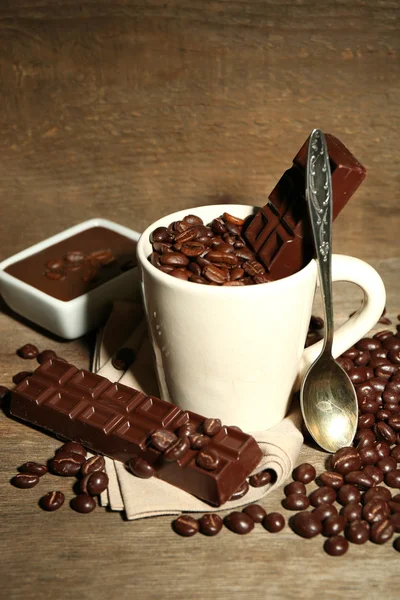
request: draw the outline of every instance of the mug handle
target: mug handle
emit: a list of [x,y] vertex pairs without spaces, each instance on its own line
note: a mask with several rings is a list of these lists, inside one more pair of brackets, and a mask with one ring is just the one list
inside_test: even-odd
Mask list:
[[[337,329],[334,334],[332,353],[335,359],[361,339],[371,329],[375,326],[382,314],[386,301],[386,293],[382,279],[375,269],[365,262],[354,257],[335,254],[332,257],[332,281],[343,281],[353,283],[361,287],[364,293],[364,299],[363,303],[356,313]],[[304,350],[300,363],[300,367],[295,389],[299,389],[301,382],[309,368],[322,351],[323,339]],[[316,286],[319,287],[319,279]]]

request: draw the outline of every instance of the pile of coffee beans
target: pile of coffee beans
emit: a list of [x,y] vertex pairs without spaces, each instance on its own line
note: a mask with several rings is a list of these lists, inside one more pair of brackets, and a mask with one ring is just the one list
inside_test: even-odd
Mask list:
[[248,221],[225,213],[214,219],[209,225],[205,225],[200,217],[188,214],[182,220],[173,222],[167,227],[158,227],[151,233],[150,238],[153,251],[148,258],[152,265],[162,271],[182,280],[203,284],[223,286],[240,286],[264,283],[271,280],[262,264],[256,260],[254,253],[247,244],[242,234]]
[[[107,475],[104,471],[105,467],[104,457],[95,455],[88,458],[86,449],[80,444],[76,442],[67,442],[57,450],[54,457],[48,461],[48,466],[32,461],[27,462],[19,467],[19,473],[11,479],[11,484],[20,489],[34,488],[39,482],[40,478],[49,472],[54,475],[66,477],[74,476],[78,477],[77,487],[78,494],[70,501],[70,506],[79,513],[90,513],[96,508],[96,502],[94,498],[107,489],[109,481]],[[49,491],[39,500],[39,504],[43,510],[51,512],[58,510],[64,504],[65,496],[62,491]]]
[[285,525],[285,520],[282,514],[275,512],[267,514],[264,508],[258,504],[252,504],[247,506],[241,511],[234,511],[230,513],[223,519],[217,513],[206,513],[201,518],[197,519],[188,515],[182,515],[175,520],[172,524],[174,531],[180,535],[186,537],[191,537],[200,531],[203,535],[210,536],[215,536],[221,531],[224,524],[227,529],[239,535],[244,535],[249,533],[253,530],[256,523],[261,523],[264,528],[271,533],[276,533],[282,530]]

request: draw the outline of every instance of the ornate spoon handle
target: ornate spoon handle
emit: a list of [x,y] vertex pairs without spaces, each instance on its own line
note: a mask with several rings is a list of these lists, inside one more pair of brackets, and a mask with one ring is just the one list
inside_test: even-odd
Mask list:
[[334,328],[333,317],[331,266],[332,242],[332,188],[329,158],[325,137],[322,131],[314,129],[311,134],[309,141],[306,174],[306,196],[313,233],[318,264],[325,316],[326,336],[323,350],[331,352]]

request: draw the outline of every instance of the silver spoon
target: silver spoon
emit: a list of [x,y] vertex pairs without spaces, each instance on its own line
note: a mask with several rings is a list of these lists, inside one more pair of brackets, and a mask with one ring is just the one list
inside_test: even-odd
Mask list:
[[357,399],[354,388],[346,372],[337,364],[332,355],[332,347],[334,327],[333,314],[331,268],[332,224],[332,189],[329,157],[324,134],[317,128],[311,132],[308,150],[306,178],[306,194],[318,264],[325,319],[325,332],[323,346],[321,353],[308,370],[301,387],[300,396],[300,404],[306,427],[319,446],[332,453],[344,446],[349,446],[352,442],[356,431],[358,410]]

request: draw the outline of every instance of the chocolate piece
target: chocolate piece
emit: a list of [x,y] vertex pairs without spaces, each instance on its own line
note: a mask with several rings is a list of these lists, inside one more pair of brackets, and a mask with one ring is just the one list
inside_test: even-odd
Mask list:
[[129,262],[131,269],[136,263],[136,241],[109,229],[102,227],[93,227],[83,231],[12,264],[5,269],[6,272],[45,293],[62,301],[69,301],[89,291],[118,276],[126,270],[126,266]]
[[[79,443],[92,450],[124,462],[134,459],[130,464],[131,470],[137,473],[145,471],[138,468],[138,460],[143,461],[156,472],[156,476],[214,505],[219,505],[227,501],[256,467],[261,458],[261,452],[253,437],[228,426],[223,426],[217,434],[210,438],[206,448],[218,457],[218,466],[211,472],[197,465],[198,450],[191,449],[188,438],[179,438],[188,444],[183,455],[172,461],[165,460],[173,445],[163,453],[150,445],[151,435],[160,428],[173,432],[189,420],[200,430],[205,420],[202,416],[180,409],[176,406],[123,385],[111,382],[103,377],[75,367],[58,359],[51,359],[37,368],[32,377],[23,381],[12,393],[10,410],[11,414],[63,437]],[[74,457],[84,458],[75,453]]]
[[[306,265],[313,255],[313,246],[307,206],[305,199],[305,175],[308,146],[308,138],[293,160],[293,166],[285,172],[269,196],[269,202],[253,218],[244,233],[245,238],[257,254],[258,258],[266,268],[271,279],[279,279],[294,273]],[[333,201],[333,220],[335,219],[366,176],[366,170],[340,141],[330,134],[325,134],[331,166]]]

